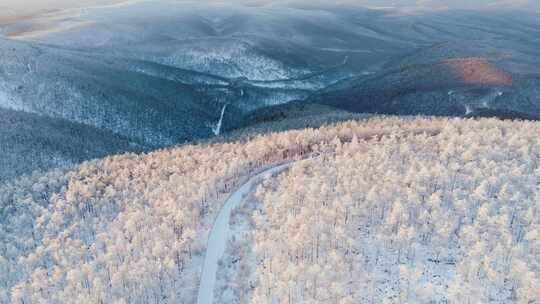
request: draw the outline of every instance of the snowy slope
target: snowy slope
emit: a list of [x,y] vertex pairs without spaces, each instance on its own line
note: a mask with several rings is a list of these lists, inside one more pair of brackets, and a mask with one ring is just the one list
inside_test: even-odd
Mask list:
[[[82,49],[96,49],[123,56],[132,57],[214,74],[230,78],[245,77],[255,80],[272,80],[292,78],[339,64],[347,55],[357,63],[346,68],[349,72],[364,68],[367,62],[374,64],[390,54],[396,54],[403,45],[367,34],[356,26],[353,20],[343,18],[342,13],[325,10],[307,10],[285,6],[252,7],[234,4],[161,1],[153,1],[100,9],[88,9],[77,12],[63,12],[43,18],[53,19],[51,27],[57,22],[59,27],[64,20],[86,22],[84,26],[53,31],[43,35],[32,35],[32,25],[27,30],[15,28],[22,25],[13,24],[4,29],[9,37],[31,40]],[[375,20],[366,10],[357,9],[358,15]]]
[[85,124],[106,130],[153,145],[171,144],[211,133],[204,123],[219,117],[220,106],[195,87],[176,80],[169,80],[164,77],[156,77],[144,71],[146,65],[130,61],[128,70],[125,63],[113,57],[94,57],[88,53],[8,40],[0,40],[0,57],[2,61],[2,67],[0,71],[0,89],[5,97],[1,100],[0,107],[16,109]]
[[[242,288],[243,303],[365,302],[414,303],[453,302],[534,303],[540,280],[536,257],[538,253],[538,184],[540,176],[538,134],[540,126],[537,122],[384,117],[308,129],[261,135],[251,140],[209,145],[190,145],[138,155],[132,154],[85,163],[68,170],[37,174],[0,186],[0,283],[7,288],[0,291],[0,303],[74,302],[195,303],[199,292],[209,297],[216,266],[236,269],[230,265],[215,264],[226,242],[230,209],[240,201],[242,194],[254,192],[258,202],[248,204],[253,209],[243,213],[249,220],[252,238],[245,245],[253,249],[256,258],[238,255],[235,263],[246,265],[241,259],[247,257],[253,262],[236,275],[249,275],[254,285],[233,285],[246,279],[232,275],[231,287]],[[250,187],[257,183],[257,172],[284,162],[305,158],[314,153],[322,156],[312,161],[295,165],[275,178],[268,178],[255,190]],[[213,258],[207,260],[212,267],[203,267],[205,256]],[[198,289],[201,276],[205,287]]]
[[[539,44],[538,17],[534,12],[506,11],[434,11],[409,14],[405,11],[389,9],[370,9],[342,3],[302,3],[298,1],[239,3],[158,0],[154,1],[129,1],[120,5],[80,6],[1,21],[0,29],[0,108],[21,111],[80,124],[154,147],[164,147],[215,136],[218,124],[221,135],[257,123],[263,115],[268,128],[277,126],[265,113],[290,110],[284,105],[292,101],[322,104],[348,111],[391,114],[514,117],[535,119],[540,116],[539,89]],[[339,120],[334,116],[320,113],[312,125]]]
[[206,252],[202,269],[201,280],[198,291],[197,304],[212,304],[214,300],[214,290],[216,287],[216,277],[219,266],[219,260],[223,257],[227,243],[230,237],[230,231],[229,224],[232,210],[238,207],[246,195],[258,184],[264,179],[281,172],[288,168],[291,164],[285,164],[272,167],[252,177],[230,196],[224,204],[212,226],[208,241],[206,248]]
[[141,151],[147,148],[143,144],[137,143],[109,132],[60,119],[56,119],[23,112],[0,109],[0,169],[0,182],[4,182],[14,178],[37,170],[44,171],[60,167],[70,167],[83,161],[118,153]]

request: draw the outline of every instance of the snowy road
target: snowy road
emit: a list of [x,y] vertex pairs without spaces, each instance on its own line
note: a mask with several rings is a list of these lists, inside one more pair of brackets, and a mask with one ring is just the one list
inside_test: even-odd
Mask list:
[[[210,233],[199,288],[197,300],[197,304],[206,304],[213,303],[215,285],[219,259],[223,257],[230,234],[230,228],[229,224],[232,210],[239,206],[245,196],[258,184],[266,177],[282,172],[289,168],[294,164],[299,162],[311,161],[322,156],[317,153],[307,158],[297,161],[293,161],[269,168],[252,177],[231,195],[226,201],[219,213]],[[439,129],[419,129],[415,131],[410,131],[411,134],[419,134],[424,133],[433,136],[441,132]],[[386,131],[378,134],[370,134],[359,138],[366,140],[378,136],[386,135]]]
[[229,225],[231,213],[241,202],[246,195],[258,184],[266,177],[279,173],[290,167],[294,163],[286,163],[268,169],[252,177],[229,197],[220,211],[210,233],[208,241],[199,290],[197,304],[208,304],[213,303],[216,279],[216,275],[218,268],[218,261],[224,254],[226,246],[230,233],[230,229]]

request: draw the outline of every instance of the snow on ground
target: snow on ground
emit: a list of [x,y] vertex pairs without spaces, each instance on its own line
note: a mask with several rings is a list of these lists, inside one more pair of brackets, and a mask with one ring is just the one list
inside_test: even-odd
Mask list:
[[[308,297],[316,299],[313,303],[332,303],[324,292],[329,291],[343,303],[380,303],[384,300],[393,303],[435,303],[445,301],[444,294],[449,292],[453,303],[507,303],[533,303],[539,280],[535,257],[538,251],[538,188],[540,173],[537,123],[490,120],[461,120],[386,117],[284,133],[273,133],[234,143],[187,146],[140,155],[131,154],[88,163],[70,171],[33,176],[2,188],[0,199],[2,206],[1,244],[14,250],[5,250],[0,280],[10,294],[0,292],[0,303],[70,303],[74,302],[119,303],[195,303],[198,290],[200,303],[288,303],[301,303]],[[298,159],[321,152],[321,160],[302,167],[299,162],[278,176],[266,179],[253,191],[259,176],[279,170],[273,164]],[[234,206],[242,206],[242,196],[253,193],[259,198],[244,210],[234,211]],[[270,288],[275,302],[264,301],[266,286]],[[198,285],[203,258],[207,259],[200,289]],[[505,254],[511,246],[515,249],[511,265]],[[88,272],[93,281],[81,281],[75,277]],[[204,256],[208,229],[211,229],[208,253]],[[253,234],[247,233],[252,219],[256,225]],[[311,284],[315,279],[319,287],[315,295]],[[423,292],[430,286],[435,295]],[[420,296],[429,300],[415,301]]]
[[217,303],[229,304],[236,303],[247,303],[251,297],[252,291],[255,286],[257,279],[255,268],[257,261],[255,253],[253,250],[253,234],[255,227],[252,218],[252,214],[257,208],[257,201],[253,191],[245,198],[243,203],[233,210],[230,223],[231,233],[224,256],[220,260],[216,280],[215,294],[214,298]]
[[220,211],[209,235],[208,242],[199,289],[197,304],[213,303],[216,280],[216,276],[219,266],[219,261],[225,251],[227,241],[231,233],[230,225],[229,224],[232,211],[241,203],[243,199],[253,188],[257,184],[267,177],[280,172],[288,168],[290,164],[286,163],[265,170],[251,178],[245,183],[229,197]]

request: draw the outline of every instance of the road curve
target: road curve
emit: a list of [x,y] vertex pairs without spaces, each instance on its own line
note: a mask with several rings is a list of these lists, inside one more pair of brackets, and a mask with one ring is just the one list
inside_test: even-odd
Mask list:
[[258,184],[266,177],[279,173],[289,168],[294,163],[285,163],[267,169],[252,177],[231,195],[226,201],[219,213],[210,233],[202,272],[197,301],[198,304],[209,304],[213,303],[216,279],[216,275],[218,268],[218,261],[224,254],[226,246],[230,233],[229,223],[232,210],[239,206],[244,197]]
[[[213,303],[215,285],[219,259],[223,256],[230,233],[229,223],[232,210],[236,208],[250,191],[266,177],[282,172],[289,168],[294,164],[299,162],[310,161],[322,157],[319,153],[314,153],[308,158],[297,161],[292,161],[271,167],[253,176],[229,197],[220,211],[209,235],[204,263],[198,293],[197,304],[209,304]],[[439,129],[417,129],[406,133],[417,134],[425,133],[431,136],[441,133]],[[377,134],[371,134],[360,137],[363,139],[368,139],[389,134],[385,131]]]

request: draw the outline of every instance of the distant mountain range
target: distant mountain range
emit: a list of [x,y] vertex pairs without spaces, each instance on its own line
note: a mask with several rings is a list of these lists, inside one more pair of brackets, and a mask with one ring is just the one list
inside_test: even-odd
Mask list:
[[[357,113],[411,115],[489,116],[535,119],[540,117],[540,18],[538,14],[512,11],[437,11],[409,14],[389,9],[369,9],[354,5],[304,5],[292,4],[258,5],[154,1],[53,12],[8,22],[1,26],[0,51],[0,111],[6,119],[0,122],[0,134],[9,134],[18,125],[17,136],[9,136],[21,149],[3,149],[4,159],[15,159],[15,155],[34,155],[40,148],[35,147],[35,136],[47,137],[43,132],[36,135],[35,130],[51,130],[50,137],[58,136],[49,126],[67,130],[74,129],[86,138],[99,138],[103,141],[90,148],[83,142],[67,135],[65,140],[74,150],[68,153],[54,140],[42,142],[51,155],[61,155],[56,161],[44,160],[21,168],[5,170],[4,179],[32,171],[125,151],[137,151],[173,145],[215,136],[218,129],[222,135],[239,128],[284,118],[274,113],[298,113],[298,106],[322,118],[326,110],[348,117],[345,111]],[[32,129],[19,128],[23,119],[32,119]],[[216,128],[223,111],[222,128]],[[294,100],[294,107],[286,106]]]

